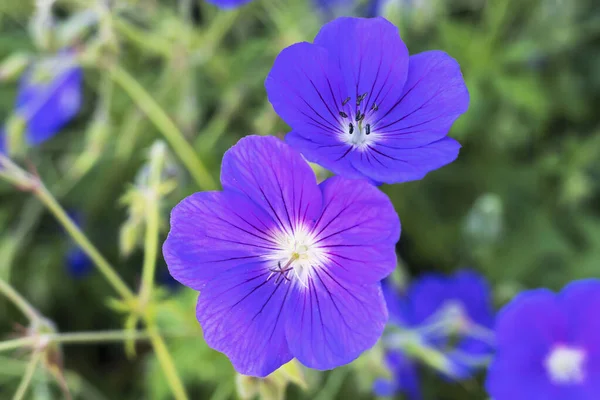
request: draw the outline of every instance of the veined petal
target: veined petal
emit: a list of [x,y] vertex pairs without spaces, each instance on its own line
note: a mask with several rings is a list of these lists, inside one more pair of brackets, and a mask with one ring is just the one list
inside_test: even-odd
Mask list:
[[352,159],[353,166],[362,173],[375,181],[391,183],[399,183],[423,178],[429,172],[439,168],[455,160],[458,155],[461,146],[457,141],[449,137],[445,138],[421,147],[413,148],[399,148],[390,144],[377,142],[365,151],[357,151]]
[[221,182],[225,190],[233,190],[244,194],[262,208],[275,222],[281,231],[291,233],[295,231],[307,221],[314,221],[318,216],[322,203],[322,197],[317,185],[315,174],[302,156],[279,139],[272,137],[249,136],[241,139],[238,143],[225,153],[222,163]]
[[243,195],[233,191],[196,193],[186,198],[175,207],[171,214],[171,229],[163,247],[163,253],[172,276],[180,282],[197,290],[201,290],[207,281],[231,268],[261,259],[261,256],[275,249],[275,244],[269,233],[277,225],[268,214]]
[[344,121],[349,122],[349,117],[344,118],[340,113],[343,108],[342,104],[346,96],[341,79],[341,72],[332,61],[326,49],[306,42],[302,42],[291,46],[283,50],[278,56],[265,82],[268,97],[275,110],[292,128],[300,130],[310,139],[317,137],[325,137],[336,138],[345,132],[343,125]]
[[[373,18],[369,19],[341,17],[325,25],[316,37],[314,43],[325,48],[337,63],[343,77],[347,95],[351,97],[351,101],[347,105],[347,111],[355,114],[356,109],[368,114],[374,103],[381,110],[385,110],[393,105],[397,95],[402,89],[406,80],[409,66],[408,59],[408,51],[399,34],[397,27],[383,18]],[[366,93],[358,106],[357,100]]]
[[311,368],[322,370],[332,369],[350,362],[357,358],[362,352],[372,347],[382,334],[388,315],[379,283],[363,285],[341,281],[323,269],[314,271],[307,287],[296,285],[287,305],[288,318],[286,322],[286,337],[293,355],[303,364]]
[[469,104],[469,96],[458,62],[442,51],[428,51],[410,57],[408,78],[402,92],[396,96],[395,101],[390,109],[378,115],[373,122],[373,130],[382,135],[381,142],[396,148],[416,148],[437,141],[445,136],[453,123],[459,116],[467,111]]
[[323,135],[316,135],[304,134],[299,131],[292,131],[286,135],[286,142],[291,146],[303,154],[308,161],[319,164],[323,167],[343,176],[350,179],[364,179],[364,174],[357,170],[352,164],[352,159],[348,156],[352,149],[351,147],[341,141],[336,137],[331,137]]
[[285,337],[285,318],[283,313],[292,285],[285,280],[267,279],[270,273],[268,267],[261,263],[250,263],[222,273],[202,290],[197,303],[197,317],[202,327],[206,342],[210,347],[227,355],[238,372],[250,376],[264,377],[292,359]]
[[364,283],[377,282],[392,272],[396,265],[395,243],[400,239],[400,222],[391,202],[385,194],[365,181],[350,180],[339,177],[332,177],[320,184],[324,203],[323,212],[313,227],[313,231],[319,245],[323,247],[328,261],[326,268],[334,275],[348,281]]

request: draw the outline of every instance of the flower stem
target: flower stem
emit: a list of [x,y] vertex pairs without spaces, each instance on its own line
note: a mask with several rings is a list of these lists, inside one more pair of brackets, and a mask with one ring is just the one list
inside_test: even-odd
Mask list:
[[0,342],[0,352],[6,351],[23,348],[24,347],[33,345],[37,339],[32,336],[27,336],[29,337],[24,337],[16,339]]
[[24,397],[31,382],[39,362],[41,360],[42,354],[41,352],[35,352],[32,356],[31,360],[29,362],[24,375],[18,388],[12,400],[22,400]]
[[142,283],[140,291],[140,300],[142,304],[146,304],[150,299],[151,291],[153,287],[158,250],[158,243],[160,212],[160,187],[162,171],[165,161],[165,154],[166,146],[162,143],[157,143],[152,146],[150,158],[150,170],[148,186],[146,193],[146,213],[145,248],[142,277]]
[[134,300],[134,295],[114,269],[70,218],[64,210],[52,195],[40,181],[34,189],[34,193],[38,198],[52,213],[79,246],[90,258],[108,281],[124,300]]
[[32,306],[7,282],[0,278],[0,292],[7,298],[31,321],[38,319],[40,316],[36,309]]
[[215,181],[185,138],[183,134],[171,119],[165,112],[139,83],[126,71],[117,65],[112,65],[109,71],[113,80],[124,89],[155,126],[160,131],[171,146],[174,151],[184,164],[200,188],[204,190],[214,189],[216,185]]
[[152,344],[158,360],[162,368],[175,399],[178,400],[187,400],[188,398],[171,356],[162,337],[153,325],[149,324],[148,331],[150,338]]

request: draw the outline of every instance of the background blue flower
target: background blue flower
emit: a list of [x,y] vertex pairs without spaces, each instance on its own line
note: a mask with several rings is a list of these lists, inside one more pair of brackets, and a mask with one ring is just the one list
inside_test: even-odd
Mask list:
[[496,328],[497,336],[497,353],[490,367],[486,382],[486,386],[491,396],[497,400],[526,400],[533,398],[563,400],[593,400],[600,393],[600,324],[597,314],[600,303],[600,279],[592,279],[573,282],[566,286],[560,293],[556,294],[546,289],[540,289],[523,292],[504,308],[499,314]]
[[243,5],[253,0],[206,0],[207,2],[215,5],[222,8],[227,9],[235,8]]
[[31,66],[21,79],[15,103],[15,114],[25,121],[26,139],[30,145],[35,146],[47,140],[56,134],[78,114],[82,101],[82,71],[68,52],[62,52],[51,58],[45,59]]

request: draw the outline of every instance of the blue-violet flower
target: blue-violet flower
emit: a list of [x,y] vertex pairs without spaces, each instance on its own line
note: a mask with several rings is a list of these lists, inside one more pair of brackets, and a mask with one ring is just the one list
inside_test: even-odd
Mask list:
[[287,142],[301,152],[307,159],[348,178],[366,178],[375,183],[398,183],[422,178],[426,173],[451,162],[457,157],[460,144],[447,136],[452,123],[468,109],[469,97],[458,63],[444,52],[430,51],[411,56],[394,25],[381,17],[369,19],[341,17],[325,25],[312,43],[297,43],[283,50],[277,58],[265,82],[268,97],[275,110],[293,129],[286,137]]
[[368,182],[332,177],[317,185],[315,174],[300,154],[277,138],[250,136],[242,139],[224,155],[221,173],[222,192],[197,193],[188,197],[173,209],[171,216],[171,230],[162,250],[172,276],[183,284],[201,292],[196,311],[208,345],[228,356],[239,373],[264,377],[295,357],[306,366],[317,369],[331,369],[351,361],[376,343],[383,331],[388,316],[379,281],[393,271],[396,264],[395,245],[400,235],[400,222],[388,197]]
[[499,313],[496,326],[497,346],[497,354],[489,369],[486,385],[489,394],[496,400],[526,400],[537,399],[560,400],[594,400],[600,398],[600,319],[598,315],[600,308],[600,280],[595,279],[572,282],[557,294],[545,289],[530,290],[520,294]]

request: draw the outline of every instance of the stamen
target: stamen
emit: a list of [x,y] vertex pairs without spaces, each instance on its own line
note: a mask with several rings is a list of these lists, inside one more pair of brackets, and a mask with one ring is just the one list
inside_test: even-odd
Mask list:
[[368,135],[371,133],[371,128],[370,124],[366,124],[365,130],[365,134]]
[[368,93],[366,92],[364,93],[357,98],[356,104],[358,107],[367,95]]
[[354,127],[352,123],[350,123],[349,126],[349,134],[353,134],[354,131]]
[[342,103],[342,106],[345,106],[351,99],[351,97],[347,97]]
[[363,118],[364,120],[365,115],[360,112],[362,111],[358,110],[357,114],[355,119],[356,119],[357,122],[360,122]]
[[339,115],[344,118],[348,118],[348,116],[345,112],[341,111],[339,111]]
[[378,105],[375,103],[374,102],[371,108],[372,111],[377,111],[378,109]]

